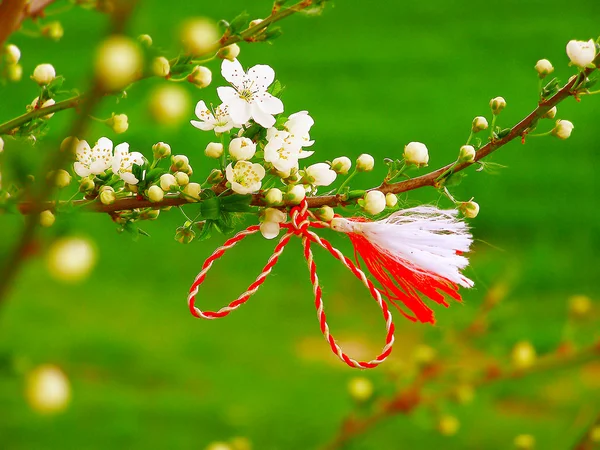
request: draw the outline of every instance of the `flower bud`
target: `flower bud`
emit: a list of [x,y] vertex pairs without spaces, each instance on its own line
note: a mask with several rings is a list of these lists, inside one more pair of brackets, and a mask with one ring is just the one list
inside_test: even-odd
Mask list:
[[437,426],[439,433],[444,436],[451,436],[455,435],[458,431],[460,427],[460,423],[458,419],[454,416],[448,415],[443,415],[439,420]]
[[422,143],[418,142],[411,142],[405,146],[403,156],[406,163],[416,165],[417,167],[426,166],[429,160],[428,150],[426,146]]
[[240,52],[240,47],[236,44],[235,43],[225,47],[221,48],[218,52],[218,57],[222,59],[227,59],[231,61],[232,61],[237,58]]
[[472,162],[475,160],[476,152],[473,146],[469,145],[463,145],[460,149],[459,156],[459,160],[462,162]]
[[488,128],[488,122],[486,118],[482,116],[478,116],[473,119],[472,126],[472,131],[475,133],[482,131]]
[[200,200],[201,187],[200,184],[196,183],[188,183],[183,190],[183,192],[186,196],[198,201]]
[[201,66],[196,66],[191,73],[187,78],[188,81],[193,84],[197,87],[202,88],[209,86],[212,81],[212,72],[207,67]]
[[251,21],[250,20],[249,27],[253,27],[263,22],[263,19],[255,19]]
[[256,151],[256,145],[251,139],[244,137],[239,137],[232,140],[229,145],[229,153],[235,161],[244,160],[250,160],[254,155]]
[[56,72],[54,68],[51,64],[41,64],[35,67],[32,78],[38,85],[42,86],[47,85],[53,81],[56,76]]
[[18,63],[20,59],[21,55],[21,51],[20,50],[17,46],[13,44],[10,44],[6,46],[5,51],[5,59],[8,65],[14,65]]
[[50,227],[54,224],[55,220],[55,216],[52,211],[48,210],[46,210],[41,212],[39,218],[40,224],[41,226],[46,228]]
[[344,157],[340,157],[336,158],[332,161],[331,168],[333,170],[337,173],[342,175],[346,175],[349,171],[351,167],[351,161],[348,157],[342,156]]
[[592,309],[592,303],[590,298],[586,296],[582,295],[577,295],[569,298],[568,305],[568,310],[570,314],[573,318],[580,319],[585,318],[591,313]]
[[206,181],[210,184],[217,184],[221,183],[224,179],[224,175],[222,171],[218,169],[213,169],[209,175]]
[[91,272],[96,260],[96,253],[94,248],[89,241],[83,238],[67,237],[56,240],[52,243],[48,251],[47,258],[47,266],[49,271],[53,277],[61,281],[74,282],[79,281],[86,277]]
[[385,199],[386,197],[386,206],[392,208],[396,206],[398,202],[398,199],[396,195],[392,193],[387,193]]
[[300,204],[305,197],[306,193],[304,186],[296,184],[298,185],[293,185],[285,195],[285,201],[293,205]]
[[214,142],[210,142],[206,147],[204,152],[207,157],[216,159],[220,158],[223,154],[224,151],[223,144]]
[[63,140],[60,145],[60,151],[69,153],[71,155],[75,156],[76,152],[77,145],[79,144],[79,139],[73,136],[68,136],[67,138],[63,139]]
[[35,411],[45,414],[50,414],[60,412],[66,408],[70,399],[70,386],[68,378],[65,375],[57,366],[51,365],[42,365],[37,367],[28,374],[26,378],[26,398],[29,404]]
[[171,163],[172,163],[170,168],[172,172],[178,171],[182,171],[187,173],[189,166],[189,160],[187,156],[185,155],[175,155],[171,157]]
[[281,190],[277,188],[270,188],[265,195],[265,201],[267,205],[278,205],[282,204],[283,198],[283,194]]
[[182,30],[181,37],[185,51],[189,54],[195,56],[200,56],[209,53],[211,50],[216,49],[216,44],[219,38],[219,34],[217,26],[212,22],[204,18],[195,18],[189,20],[183,25]]
[[97,50],[95,60],[95,73],[98,81],[104,90],[109,91],[115,91],[123,89],[141,75],[143,65],[141,52],[136,42],[125,36],[113,35],[102,42]]
[[92,179],[88,178],[90,177],[86,177],[81,180],[79,187],[79,192],[86,193],[88,193],[94,190],[95,186],[95,184]]
[[557,120],[555,127],[551,133],[560,139],[564,140],[569,138],[571,134],[574,127],[573,123],[567,120]]
[[157,57],[153,59],[152,64],[152,71],[153,75],[160,77],[167,77],[170,72],[170,64],[167,58],[160,56],[162,57]]
[[524,369],[530,367],[535,363],[536,357],[536,353],[535,349],[531,343],[527,341],[521,341],[516,344],[513,348],[511,355],[512,362],[514,367],[518,369]]
[[19,64],[14,64],[7,67],[6,68],[6,76],[9,81],[13,82],[17,82],[21,80],[22,78],[23,73],[23,69],[21,65]]
[[171,148],[169,144],[162,142],[158,142],[152,146],[153,155],[155,159],[159,160],[170,156],[171,154]]
[[160,86],[153,90],[150,96],[149,107],[150,114],[155,121],[162,124],[171,125],[179,123],[187,116],[189,107],[189,98],[188,94],[183,88],[172,83],[166,85]]
[[384,194],[380,191],[376,190],[371,190],[366,193],[364,197],[364,201],[363,208],[368,214],[375,215],[381,213],[385,209],[386,205],[386,198]]
[[72,177],[65,169],[60,169],[56,171],[49,174],[49,180],[52,180],[55,186],[59,188],[64,188],[68,186],[71,182]]
[[506,106],[506,102],[504,98],[502,97],[495,97],[497,98],[493,98],[490,102],[490,107],[494,115],[498,115]]
[[459,209],[466,218],[473,218],[477,217],[480,208],[478,204],[479,203],[477,203],[473,201],[470,201],[466,202],[461,202],[458,209]]
[[112,128],[115,133],[120,134],[124,133],[128,128],[128,116],[124,114],[115,114],[108,120],[107,124]]
[[[168,174],[164,174],[160,177],[159,184],[160,182],[160,187],[164,192],[176,191],[178,190],[179,184],[178,184],[175,176],[171,174],[167,173]],[[179,172],[177,173],[181,173],[183,172]]]
[[593,39],[588,40],[590,41],[580,41],[572,40],[568,43],[566,48],[567,54],[571,61],[571,63],[580,68],[585,68],[592,64],[596,56],[596,45]]
[[[34,109],[39,109],[49,107],[55,104],[56,103],[54,99],[50,99],[46,100],[43,104],[39,105],[39,97],[37,97],[32,101],[31,105],[31,109],[36,110]],[[53,112],[42,117],[42,119],[47,120],[51,118],[54,114]]]
[[329,222],[333,219],[335,214],[333,209],[329,206],[326,205],[314,211],[317,218],[325,222]]
[[151,36],[147,34],[142,34],[137,37],[138,42],[142,45],[148,48],[152,46],[153,44],[153,40]]
[[541,59],[536,63],[535,68],[535,69],[538,73],[540,79],[542,79],[554,71],[554,68],[549,60],[545,59]]
[[360,172],[367,172],[373,170],[375,161],[374,160],[374,159],[371,155],[367,154],[361,154],[358,158],[356,162],[356,170]]
[[175,172],[174,176],[178,185],[181,186],[185,186],[189,184],[189,177],[186,173],[182,172]]
[[265,221],[260,224],[260,231],[263,236],[267,239],[273,239],[278,236],[281,227],[278,222],[269,221]]
[[286,213],[276,208],[266,208],[262,211],[263,221],[265,222],[269,222],[282,223],[286,221],[287,217]]
[[2,153],[4,149],[4,141],[0,136],[0,153]]
[[114,189],[110,186],[103,186],[100,191],[99,197],[102,204],[107,205],[113,204],[116,200],[116,195]]
[[361,403],[365,402],[371,398],[373,394],[374,390],[373,384],[369,378],[363,377],[353,377],[348,384],[348,390],[352,398],[356,401]]
[[184,244],[188,244],[194,240],[195,236],[195,232],[191,229],[187,227],[181,227],[176,230],[175,239],[178,242]]
[[156,185],[154,185],[149,188],[147,193],[148,199],[152,202],[158,202],[162,201],[164,197],[164,192],[162,188]]
[[151,209],[153,210],[145,211],[140,217],[144,220],[155,220],[159,217],[160,211],[159,209]]
[[64,36],[64,31],[63,27],[59,21],[52,21],[43,26],[41,30],[42,35],[47,37],[54,41],[58,41]]
[[515,437],[514,441],[514,445],[517,450],[530,450],[534,449],[535,445],[535,439],[533,435],[527,434],[522,434]]

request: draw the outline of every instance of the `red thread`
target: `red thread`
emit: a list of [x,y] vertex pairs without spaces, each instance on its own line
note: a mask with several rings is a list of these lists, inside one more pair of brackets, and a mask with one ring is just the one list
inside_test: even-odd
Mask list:
[[[257,291],[273,268],[292,235],[297,235],[302,238],[304,256],[307,262],[315,300],[315,305],[321,331],[334,353],[350,367],[363,369],[376,367],[388,357],[392,350],[394,339],[394,326],[391,313],[380,292],[359,268],[349,259],[327,241],[311,231],[308,227],[323,228],[323,224],[309,220],[307,203],[305,199],[300,206],[291,209],[291,223],[280,224],[289,231],[280,240],[262,271],[253,283],[238,298],[219,310],[214,312],[201,310],[194,305],[198,291],[213,263],[222,256],[229,249],[249,235],[259,231],[259,226],[251,226],[237,234],[215,250],[211,256],[205,261],[200,272],[191,287],[188,299],[188,305],[191,312],[195,317],[209,319],[224,317],[243,304]],[[353,273],[368,289],[371,295],[381,309],[386,325],[386,333],[385,344],[380,355],[370,361],[356,361],[345,354],[336,342],[329,330],[324,309],[321,290],[311,248],[311,243],[315,243],[327,250]]]

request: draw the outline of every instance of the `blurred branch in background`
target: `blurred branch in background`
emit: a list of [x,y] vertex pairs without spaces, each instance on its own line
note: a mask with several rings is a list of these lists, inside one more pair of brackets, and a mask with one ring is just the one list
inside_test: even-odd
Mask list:
[[12,33],[18,30],[25,19],[30,18],[34,19],[43,15],[43,10],[56,0],[5,0],[0,3],[0,47],[2,47]]

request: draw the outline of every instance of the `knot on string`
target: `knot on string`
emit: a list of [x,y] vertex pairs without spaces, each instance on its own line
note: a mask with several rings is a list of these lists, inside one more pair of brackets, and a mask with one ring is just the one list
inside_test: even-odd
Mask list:
[[[201,310],[194,305],[198,291],[213,263],[224,255],[224,253],[246,237],[259,231],[260,227],[256,225],[251,226],[226,241],[223,246],[216,249],[203,264],[202,269],[192,284],[188,297],[188,304],[190,311],[195,317],[207,319],[214,319],[226,316],[246,302],[261,286],[275,265],[284,249],[293,235],[301,236],[304,249],[303,254],[307,262],[315,300],[315,305],[321,331],[334,354],[351,367],[364,369],[375,367],[385,360],[391,352],[394,341],[394,325],[387,303],[383,300],[380,292],[359,268],[348,258],[326,240],[320,237],[308,228],[321,228],[326,225],[321,222],[311,222],[306,198],[301,204],[293,208],[290,213],[291,221],[280,225],[288,231],[279,241],[263,269],[254,282],[238,298],[219,310],[214,312]],[[311,243],[315,243],[328,251],[354,274],[368,290],[382,312],[386,327],[385,345],[379,355],[371,361],[358,361],[347,356],[339,346],[330,332],[326,319],[322,297],[322,293],[311,248]]]

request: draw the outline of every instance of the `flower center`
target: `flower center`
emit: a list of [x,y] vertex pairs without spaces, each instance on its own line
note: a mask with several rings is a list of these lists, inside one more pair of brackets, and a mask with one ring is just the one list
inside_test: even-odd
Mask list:
[[249,102],[251,101],[253,97],[253,93],[250,89],[246,88],[239,91],[238,90],[239,97],[243,100],[247,102]]

